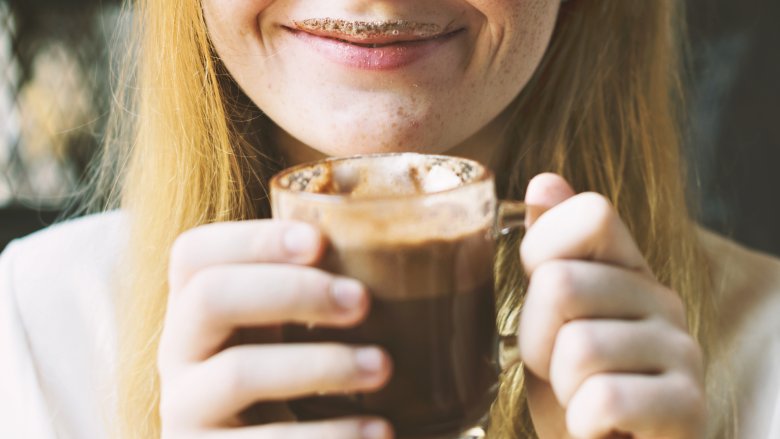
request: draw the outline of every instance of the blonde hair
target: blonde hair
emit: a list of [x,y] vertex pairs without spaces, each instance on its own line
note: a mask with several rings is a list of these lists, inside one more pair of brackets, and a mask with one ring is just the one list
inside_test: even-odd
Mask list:
[[[279,164],[272,144],[263,137],[267,122],[237,88],[213,52],[199,1],[137,0],[135,11],[134,89],[117,101],[130,106],[118,119],[128,130],[116,132],[92,183],[97,189],[96,199],[123,206],[131,220],[128,285],[119,303],[119,435],[131,438],[159,437],[159,381],[156,368],[157,348],[167,301],[166,277],[168,253],[175,238],[185,230],[206,223],[268,216],[265,182]],[[502,166],[497,172],[499,193],[504,197],[522,198],[527,179],[545,170],[560,173],[579,191],[590,190],[606,194],[621,214],[660,281],[678,291],[687,307],[690,330],[708,352],[714,347],[708,272],[686,209],[680,153],[681,88],[679,78],[680,4],[674,0],[577,0],[564,3],[549,50],[531,82],[511,106],[512,123],[506,127]],[[535,436],[523,395],[523,368],[518,364],[503,373],[499,395],[490,413],[490,436],[503,438]],[[515,237],[502,244],[497,265],[498,325],[502,333],[514,333],[524,290]]]

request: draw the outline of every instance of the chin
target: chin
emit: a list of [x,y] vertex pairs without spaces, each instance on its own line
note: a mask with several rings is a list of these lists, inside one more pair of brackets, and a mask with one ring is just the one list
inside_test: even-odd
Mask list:
[[456,145],[458,140],[454,129],[445,130],[440,122],[415,119],[398,119],[390,118],[380,121],[369,117],[361,121],[343,122],[321,126],[298,137],[303,143],[327,155],[334,156],[345,156],[359,154],[405,152],[431,153],[435,154],[444,152]]
[[409,152],[436,154],[442,153],[449,149],[449,145],[443,145],[438,141],[433,140],[432,136],[373,136],[367,133],[361,133],[351,136],[341,136],[337,139],[330,137],[326,139],[313,139],[309,144],[315,149],[329,156],[347,156],[363,154]]

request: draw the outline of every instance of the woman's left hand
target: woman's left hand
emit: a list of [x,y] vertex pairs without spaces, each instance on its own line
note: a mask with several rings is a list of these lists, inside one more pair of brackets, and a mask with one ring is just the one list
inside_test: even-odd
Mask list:
[[533,421],[540,438],[592,438],[615,437],[651,438],[699,438],[705,430],[705,406],[702,353],[697,343],[687,331],[684,307],[678,295],[657,281],[626,227],[608,201],[600,195],[587,193],[577,195],[560,176],[544,173],[529,184],[525,202],[550,209],[531,223],[521,247],[522,263],[531,280],[522,313],[519,332],[520,353],[526,367],[528,397]]

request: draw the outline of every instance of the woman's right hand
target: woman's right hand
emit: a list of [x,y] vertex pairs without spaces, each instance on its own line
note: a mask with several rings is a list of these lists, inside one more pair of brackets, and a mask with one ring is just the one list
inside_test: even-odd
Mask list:
[[[325,244],[322,236],[315,228],[301,223],[268,220],[206,225],[187,231],[179,237],[172,248],[169,269],[169,299],[158,355],[158,365],[161,382],[162,437],[167,439],[200,437],[219,438],[392,438],[392,428],[383,419],[360,417],[301,423],[278,415],[285,400],[328,393],[372,392],[383,386],[390,378],[391,366],[389,356],[377,346],[348,346],[334,343],[280,344],[280,324],[292,323],[340,327],[355,326],[368,314],[369,298],[361,283],[312,268],[321,258]],[[248,427],[242,423],[240,413],[257,402],[264,402],[270,422]],[[264,335],[264,343],[233,345],[229,341],[238,329],[260,328]]]

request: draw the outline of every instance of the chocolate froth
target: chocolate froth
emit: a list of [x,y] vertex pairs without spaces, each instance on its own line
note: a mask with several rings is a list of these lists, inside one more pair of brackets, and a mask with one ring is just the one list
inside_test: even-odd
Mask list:
[[353,21],[329,18],[315,18],[292,22],[301,31],[335,33],[357,39],[367,39],[379,37],[387,37],[401,35],[419,38],[429,38],[434,37],[442,33],[442,27],[432,23],[423,23],[404,20],[372,21]]

